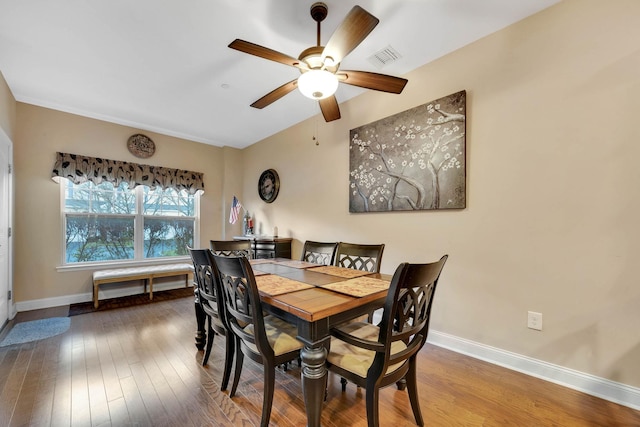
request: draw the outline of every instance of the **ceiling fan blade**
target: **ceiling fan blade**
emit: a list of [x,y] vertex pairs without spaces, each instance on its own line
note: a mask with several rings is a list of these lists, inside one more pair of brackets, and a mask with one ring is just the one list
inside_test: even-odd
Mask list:
[[281,98],[291,92],[297,88],[297,78],[291,81],[282,85],[251,104],[251,107],[261,109],[267,106]]
[[359,6],[355,5],[340,25],[331,36],[324,49],[322,55],[323,60],[327,57],[331,57],[335,64],[341,62],[343,58],[360,44],[375,27],[379,23],[378,19]]
[[287,65],[297,67],[300,65],[300,61],[297,59],[276,51],[253,43],[238,39],[236,39],[227,46],[230,48],[269,60],[281,63]]
[[347,84],[375,90],[398,94],[402,92],[408,81],[407,79],[382,74],[363,71],[357,71],[341,70],[337,75],[339,81]]
[[328,122],[342,118],[341,117],[339,107],[336,98],[332,94],[332,96],[319,100],[319,104],[324,118],[326,122]]

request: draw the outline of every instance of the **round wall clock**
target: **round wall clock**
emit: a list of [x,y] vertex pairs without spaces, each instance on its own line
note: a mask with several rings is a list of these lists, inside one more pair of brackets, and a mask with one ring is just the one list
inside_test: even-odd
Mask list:
[[145,135],[141,134],[137,134],[130,136],[127,142],[127,146],[129,151],[135,156],[141,158],[147,158],[152,156],[155,152],[155,146],[154,142],[150,138]]
[[258,192],[261,199],[267,203],[272,203],[276,198],[278,194],[279,190],[280,183],[278,173],[273,169],[269,169],[262,172],[258,181]]

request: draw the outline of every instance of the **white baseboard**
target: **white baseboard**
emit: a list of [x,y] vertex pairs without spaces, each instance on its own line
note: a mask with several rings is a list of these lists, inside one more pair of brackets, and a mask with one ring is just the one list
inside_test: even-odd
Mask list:
[[428,339],[429,343],[497,365],[564,386],[640,411],[640,389],[620,383],[535,359],[437,331],[431,330]]
[[15,305],[17,312],[21,312],[39,309],[43,309],[78,303],[90,301],[92,300],[92,293],[87,293],[83,294],[67,295],[66,296],[47,298],[17,302]]
[[[16,312],[18,312],[56,307],[66,305],[85,302],[89,302],[93,300],[93,293],[85,293],[42,299],[17,302],[15,305]],[[115,286],[112,288],[107,287],[99,290],[99,299],[106,299],[139,294],[144,291],[144,285],[136,284],[132,286]],[[176,281],[158,282],[154,282],[154,292],[185,287],[184,279]]]

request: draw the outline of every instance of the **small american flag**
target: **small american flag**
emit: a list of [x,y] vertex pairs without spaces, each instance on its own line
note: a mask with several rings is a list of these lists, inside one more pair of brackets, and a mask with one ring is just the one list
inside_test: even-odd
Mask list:
[[242,207],[242,205],[234,195],[232,202],[231,208],[230,210],[229,223],[234,224],[236,223],[239,215],[240,210]]

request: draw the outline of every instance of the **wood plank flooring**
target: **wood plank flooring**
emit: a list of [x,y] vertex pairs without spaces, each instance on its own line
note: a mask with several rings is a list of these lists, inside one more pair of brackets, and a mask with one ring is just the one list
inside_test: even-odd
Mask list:
[[[217,337],[208,367],[201,367],[203,353],[194,346],[195,321],[192,297],[71,317],[71,329],[62,335],[39,341],[0,348],[0,426],[256,426],[260,423],[263,386],[261,367],[246,359],[238,393],[233,399],[219,389],[224,351],[223,338]],[[419,391],[423,415],[428,426],[640,426],[640,412],[428,344],[419,355]],[[323,408],[322,423],[326,427],[366,426],[364,391],[350,384],[345,393],[341,392],[339,378],[330,373],[327,401]],[[304,426],[306,422],[300,382],[300,368],[294,366],[287,371],[278,370],[271,422],[272,426]],[[390,386],[381,392],[380,412],[382,426],[402,427],[415,425],[406,393]],[[69,307],[18,313],[17,322],[44,317],[65,316]]]

